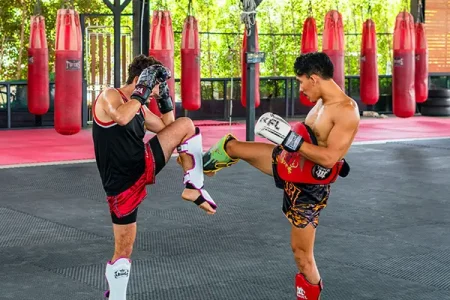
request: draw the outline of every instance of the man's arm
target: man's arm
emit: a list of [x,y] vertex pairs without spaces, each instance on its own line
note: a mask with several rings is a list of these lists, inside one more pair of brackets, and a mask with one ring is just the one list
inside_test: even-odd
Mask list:
[[175,119],[174,112],[172,111],[167,113],[166,113],[161,116],[161,119],[165,126],[167,126],[175,121]]
[[332,168],[339,159],[341,158],[351,145],[356,130],[357,130],[359,123],[359,113],[353,108],[355,107],[349,105],[335,117],[333,127],[329,134],[327,141],[327,146],[325,147],[313,145],[305,142],[300,147],[299,152],[308,159],[326,168]]
[[145,106],[146,105],[142,106],[145,112],[145,128],[150,131],[156,133],[160,132],[161,130],[167,126],[160,117],[159,117],[153,113]]
[[123,126],[129,123],[136,114],[142,105],[139,101],[132,99],[125,104],[122,98],[118,91],[114,89],[107,89],[100,98],[101,107],[111,119],[119,125]]

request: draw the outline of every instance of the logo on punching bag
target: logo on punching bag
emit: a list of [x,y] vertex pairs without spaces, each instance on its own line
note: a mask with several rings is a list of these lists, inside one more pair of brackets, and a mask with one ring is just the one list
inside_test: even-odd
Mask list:
[[28,64],[33,64],[34,60],[34,58],[35,57],[31,56],[29,57],[28,58]]
[[402,66],[404,65],[403,58],[394,57],[394,66]]
[[361,62],[365,62],[366,61],[366,57],[365,56],[361,56],[360,59]]
[[79,60],[67,60],[66,63],[66,70],[80,70],[81,68],[81,61]]

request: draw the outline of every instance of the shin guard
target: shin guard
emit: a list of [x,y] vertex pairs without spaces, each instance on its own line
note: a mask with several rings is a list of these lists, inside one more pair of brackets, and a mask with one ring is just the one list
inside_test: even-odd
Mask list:
[[297,300],[319,300],[320,295],[323,288],[322,280],[317,284],[312,284],[307,280],[303,274],[299,273],[296,276],[295,282],[296,288],[296,294]]
[[130,275],[131,265],[131,261],[126,258],[120,258],[113,263],[108,261],[106,268],[105,275],[109,286],[109,290],[105,292],[105,297],[111,300],[126,300],[127,287]]
[[198,199],[193,203],[199,205],[206,201],[210,204],[213,209],[215,209],[218,207],[209,194],[204,188],[203,157],[202,136],[198,127],[196,127],[196,134],[187,140],[183,143],[179,145],[177,149],[178,153],[185,153],[191,156],[193,160],[193,168],[185,172],[183,182],[187,188],[199,190],[201,194]]

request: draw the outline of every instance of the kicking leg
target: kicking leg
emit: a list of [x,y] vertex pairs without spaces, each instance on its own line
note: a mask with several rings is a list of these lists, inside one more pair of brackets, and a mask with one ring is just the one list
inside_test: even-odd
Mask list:
[[207,192],[203,187],[203,172],[201,159],[202,155],[202,144],[201,135],[197,131],[191,119],[183,117],[181,117],[169,125],[156,135],[158,139],[164,154],[166,162],[169,160],[174,150],[179,146],[180,162],[185,173],[184,182],[186,186],[181,196],[185,200],[192,201],[198,205],[209,214],[214,214],[216,206],[214,202]]
[[226,151],[231,158],[237,159],[241,159],[245,161],[262,172],[268,175],[273,176],[272,165],[272,155],[275,145],[266,143],[256,142],[239,141],[235,139],[228,141],[225,147]]
[[203,166],[205,174],[211,176],[221,169],[236,163],[241,159],[268,175],[273,176],[272,167],[272,155],[276,146],[273,144],[257,142],[238,141],[235,137],[228,133],[209,149],[203,156]]

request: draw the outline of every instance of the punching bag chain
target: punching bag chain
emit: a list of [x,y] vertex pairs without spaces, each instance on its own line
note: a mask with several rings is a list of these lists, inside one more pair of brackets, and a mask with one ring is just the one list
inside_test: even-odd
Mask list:
[[313,11],[312,0],[309,0],[308,7],[308,13],[311,18],[313,15]]
[[241,14],[241,20],[243,24],[244,22],[246,29],[246,33],[248,37],[251,33],[251,29],[250,29],[255,23],[256,5],[254,0],[242,0],[243,7],[243,11]]
[[37,0],[34,8],[34,15],[37,16],[42,14],[41,4],[41,0]]

